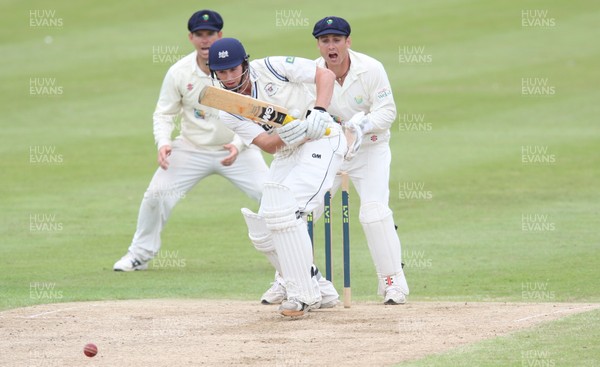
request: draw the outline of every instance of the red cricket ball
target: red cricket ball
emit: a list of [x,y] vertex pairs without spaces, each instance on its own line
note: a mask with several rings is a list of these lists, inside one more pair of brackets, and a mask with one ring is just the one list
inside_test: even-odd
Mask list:
[[84,346],[84,354],[88,357],[93,357],[97,354],[98,350],[96,345],[92,343],[89,343]]

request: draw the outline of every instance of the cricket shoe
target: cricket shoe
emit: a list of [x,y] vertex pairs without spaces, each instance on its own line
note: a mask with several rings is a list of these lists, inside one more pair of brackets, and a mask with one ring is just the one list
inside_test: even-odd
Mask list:
[[121,271],[126,272],[140,270],[146,270],[148,266],[148,262],[143,262],[137,259],[129,252],[115,263],[113,267],[113,271]]
[[312,305],[308,305],[304,303],[294,299],[288,299],[281,304],[278,309],[279,313],[285,316],[292,317],[297,317],[305,315],[305,313],[312,309],[319,307],[319,302]]
[[321,300],[318,307],[313,307],[316,308],[322,309],[329,308],[333,308],[337,306],[339,302],[339,295],[332,283],[321,276],[321,278],[318,274],[318,279],[319,287],[321,295]]
[[318,303],[318,307],[314,307],[320,309],[335,308],[340,302],[338,298],[332,300],[331,301],[323,302]]
[[276,304],[281,304],[287,297],[287,292],[285,286],[285,282],[283,278],[277,273],[276,273],[275,277],[275,281],[273,282],[271,287],[262,295],[261,299],[261,303],[265,305]]
[[406,304],[406,295],[399,286],[389,286],[385,288],[384,305],[391,305]]

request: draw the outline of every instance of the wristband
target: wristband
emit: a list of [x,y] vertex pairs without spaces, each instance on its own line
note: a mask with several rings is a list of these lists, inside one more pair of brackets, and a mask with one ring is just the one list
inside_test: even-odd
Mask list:
[[318,110],[323,112],[327,112],[325,108],[318,106],[313,107],[314,110]]

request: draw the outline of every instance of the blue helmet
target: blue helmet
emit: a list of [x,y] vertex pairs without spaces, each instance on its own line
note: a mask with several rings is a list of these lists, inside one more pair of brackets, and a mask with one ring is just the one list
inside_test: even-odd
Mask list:
[[233,38],[223,38],[214,42],[209,49],[209,58],[208,65],[211,71],[225,70],[233,68],[248,60],[249,55],[247,55],[241,42]]

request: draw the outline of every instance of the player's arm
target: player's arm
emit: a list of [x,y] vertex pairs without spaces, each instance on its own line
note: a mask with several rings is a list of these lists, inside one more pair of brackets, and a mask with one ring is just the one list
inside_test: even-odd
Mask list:
[[175,120],[181,112],[182,106],[182,97],[176,85],[176,82],[170,70],[169,70],[166,75],[162,84],[157,104],[153,116],[153,129],[155,141],[158,149],[163,146],[171,144],[171,136],[175,126],[174,123]]
[[376,130],[385,130],[390,129],[396,118],[396,107],[392,93],[392,89],[383,65],[379,63],[371,68],[370,72],[365,75],[365,79],[369,84],[370,99],[372,103],[369,112],[366,116],[368,121],[363,133],[365,133]]
[[169,164],[168,157],[171,153],[171,136],[174,129],[174,121],[181,112],[182,105],[181,100],[181,95],[178,90],[173,76],[170,69],[166,75],[162,84],[157,104],[153,116],[153,131],[155,140],[158,150],[158,162],[161,168],[166,170]]
[[[291,82],[307,84],[314,84],[316,87],[316,98],[315,105],[306,119],[306,138],[310,140],[317,140],[327,134],[328,126],[332,121],[331,117],[326,111],[332,99],[335,80],[335,74],[331,71],[325,68],[319,67],[315,61],[303,58],[289,57],[270,57],[265,60],[268,69],[274,76]],[[297,144],[301,140],[292,135],[293,145]],[[284,137],[284,141],[289,140]]]
[[257,146],[264,151],[271,154],[275,154],[275,153],[286,145],[283,141],[278,134],[270,134],[266,132],[262,132],[253,139],[252,143]]
[[278,134],[270,134],[265,131],[264,128],[250,120],[247,119],[240,116],[221,111],[218,116],[226,126],[239,136],[246,146],[253,144],[257,146],[265,152],[273,154],[286,145],[284,141],[280,138]]
[[326,109],[329,105],[332,98],[335,80],[335,74],[328,69],[319,67],[315,61],[298,57],[269,57],[264,60],[268,70],[276,77],[280,79],[295,83],[312,84],[316,85],[316,97],[315,106],[321,107]]
[[314,81],[316,86],[316,97],[315,106],[322,107],[326,109],[329,105],[331,101],[333,95],[333,91],[335,80],[335,74],[331,70],[317,66],[316,67],[315,77]]

